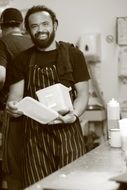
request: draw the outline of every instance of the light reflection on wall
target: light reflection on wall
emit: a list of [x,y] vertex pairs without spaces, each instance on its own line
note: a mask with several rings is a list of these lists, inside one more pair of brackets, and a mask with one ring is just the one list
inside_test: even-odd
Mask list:
[[10,2],[11,1],[13,0],[0,0],[0,6],[7,6]]

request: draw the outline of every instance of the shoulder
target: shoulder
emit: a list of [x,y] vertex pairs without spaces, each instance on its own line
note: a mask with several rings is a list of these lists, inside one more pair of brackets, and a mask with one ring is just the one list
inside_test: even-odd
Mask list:
[[2,36],[1,38],[0,36],[0,46],[1,44],[5,45],[7,40],[7,37],[6,36]]
[[16,57],[23,57],[21,56],[26,57],[31,56],[31,55],[34,50],[34,46],[31,47],[26,49],[20,52]]
[[1,42],[5,43],[11,39],[12,39],[12,35],[8,34],[8,35],[1,36],[0,39]]
[[7,36],[5,35],[6,36],[1,36],[0,38],[0,42],[1,41],[7,40]]
[[3,63],[3,58],[4,56],[4,61],[8,56],[8,52],[7,47],[6,43],[7,45],[6,38],[4,37],[0,37],[0,65],[2,61]]
[[[23,40],[27,41],[26,42],[30,44],[29,47],[32,47],[33,45],[33,43],[31,37],[28,35],[23,34]],[[28,47],[28,44],[27,45]]]
[[69,42],[59,41],[59,44],[64,47],[69,49],[70,53],[73,53],[71,54],[76,55],[83,56],[83,52],[76,46],[72,43]]
[[25,72],[28,68],[29,63],[28,65],[31,56],[32,54],[33,47],[29,48],[25,50],[24,50],[17,55],[15,57],[13,60],[12,64],[14,68],[20,72],[21,70],[21,72]]
[[79,49],[77,48],[79,47],[73,46],[75,47],[71,47],[70,50],[71,53],[77,56],[84,56],[83,52]]
[[71,46],[70,49],[70,56],[71,60],[75,61],[79,61],[78,62],[82,60],[82,61],[86,62],[84,54],[79,48],[75,46]]
[[15,57],[13,61],[13,64],[18,66],[15,66],[18,67],[19,66],[20,68],[20,64],[22,68],[26,68],[25,67],[27,68],[30,57],[32,53],[32,49],[34,49],[32,47],[28,49],[21,52],[17,55]]

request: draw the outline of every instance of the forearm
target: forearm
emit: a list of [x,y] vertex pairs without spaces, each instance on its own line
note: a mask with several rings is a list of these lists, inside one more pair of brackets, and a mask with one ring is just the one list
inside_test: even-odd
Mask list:
[[88,104],[88,97],[83,95],[83,97],[81,97],[81,96],[76,98],[73,104],[74,110],[75,111],[73,111],[75,115],[79,117],[80,116],[82,115],[86,108]]
[[18,102],[23,98],[24,86],[24,80],[20,81],[10,86],[9,94],[6,106],[6,108],[9,114],[14,117],[19,117],[22,113],[19,111],[18,110],[16,106],[17,102]]
[[0,65],[0,91],[3,87],[5,82],[6,74],[6,68],[5,67]]
[[89,92],[89,88],[88,81],[83,81],[85,82],[80,82],[76,84],[75,85],[76,91],[77,89],[77,94],[76,98],[73,103],[74,113],[74,114],[78,116],[78,117],[82,115],[82,114],[85,110],[88,104]]

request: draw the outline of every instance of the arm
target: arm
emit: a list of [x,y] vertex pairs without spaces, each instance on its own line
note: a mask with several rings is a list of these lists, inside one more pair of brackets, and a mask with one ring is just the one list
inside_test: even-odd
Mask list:
[[84,82],[79,82],[75,84],[75,87],[77,91],[77,95],[76,99],[75,99],[73,104],[74,110],[73,114],[74,113],[77,117],[78,115],[78,117],[82,115],[82,114],[85,110],[88,104],[88,99],[89,95],[88,92],[89,94],[88,85],[88,81],[82,81]]
[[0,65],[0,90],[3,88],[6,76],[6,68],[4,66]]
[[11,85],[9,91],[9,96],[8,98],[6,107],[7,111],[11,116],[16,117],[20,116],[22,113],[17,110],[16,106],[15,106],[17,102],[21,100],[23,98],[24,90],[24,80],[22,80],[16,83]]
[[63,116],[59,116],[58,120],[54,122],[53,120],[53,123],[73,123],[76,119],[78,117],[81,115],[82,115],[82,114],[86,108],[86,107],[88,103],[88,92],[89,94],[88,87],[88,81],[81,81],[83,82],[79,82],[75,84],[75,87],[77,91],[77,95],[76,99],[75,99],[73,104],[74,110],[71,112],[70,112]]
[[0,91],[3,87],[5,82],[6,76],[6,72],[8,60],[8,53],[6,47],[6,46],[1,39],[2,39],[1,37],[0,42]]

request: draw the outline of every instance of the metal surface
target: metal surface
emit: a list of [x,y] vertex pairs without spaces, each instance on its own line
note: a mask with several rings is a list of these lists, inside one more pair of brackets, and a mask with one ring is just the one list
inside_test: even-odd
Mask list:
[[55,190],[69,189],[78,190],[116,190],[119,184],[109,179],[120,174],[126,171],[126,164],[124,160],[124,152],[119,148],[111,148],[108,143],[108,141],[78,159],[70,164],[55,172],[42,180],[28,188],[26,189],[29,190],[36,190],[34,189],[44,190],[45,188]]

